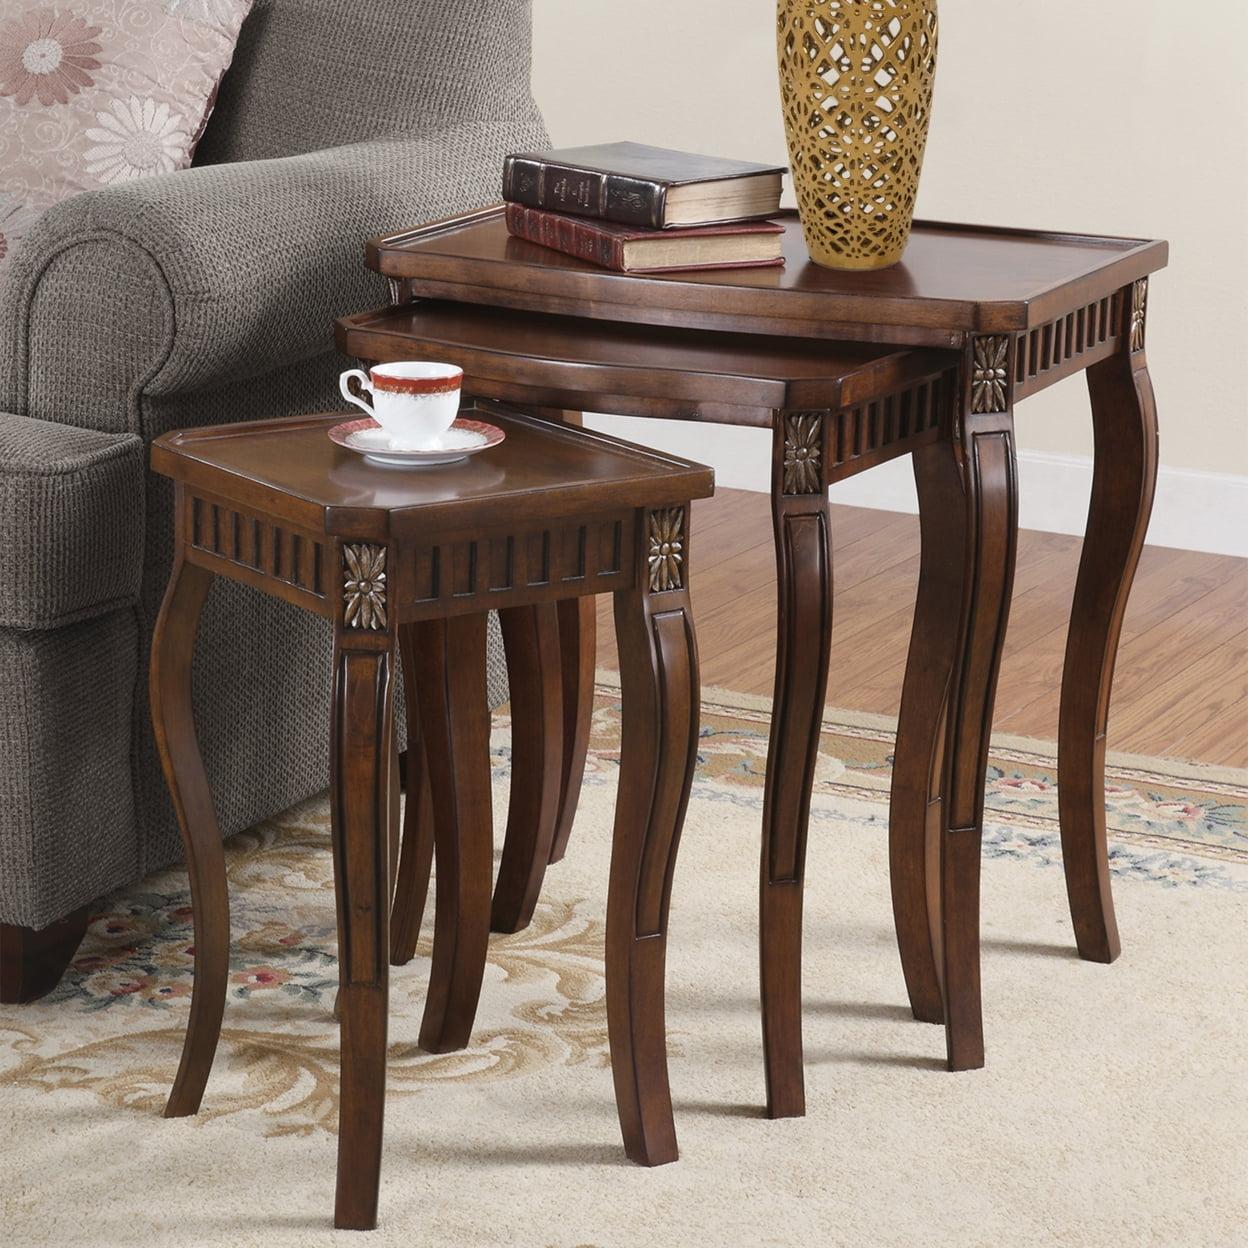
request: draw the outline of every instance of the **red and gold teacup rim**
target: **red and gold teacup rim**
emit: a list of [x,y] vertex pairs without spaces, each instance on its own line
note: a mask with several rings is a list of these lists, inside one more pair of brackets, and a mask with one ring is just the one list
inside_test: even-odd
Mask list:
[[462,388],[463,370],[458,366],[442,363],[418,361],[402,361],[375,365],[369,371],[373,388],[386,393],[409,394],[415,395],[452,393]]

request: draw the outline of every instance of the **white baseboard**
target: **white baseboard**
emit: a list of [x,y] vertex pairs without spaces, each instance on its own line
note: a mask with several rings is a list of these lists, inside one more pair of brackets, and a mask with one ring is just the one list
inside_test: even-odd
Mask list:
[[[1157,492],[1147,541],[1154,545],[1248,558],[1248,477],[1163,467],[1159,471]],[[714,466],[718,486],[766,492],[770,486],[770,432],[763,430],[716,426],[713,431],[699,423],[598,415],[586,417],[590,427]],[[1080,535],[1084,532],[1092,477],[1092,459],[1025,450],[1019,453],[1020,524],[1025,529]],[[917,501],[909,460],[901,457],[832,487],[831,501],[863,507],[917,513]]]

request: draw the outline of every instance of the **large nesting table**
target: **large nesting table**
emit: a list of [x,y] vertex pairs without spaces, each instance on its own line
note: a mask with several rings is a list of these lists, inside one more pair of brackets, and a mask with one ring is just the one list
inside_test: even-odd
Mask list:
[[[1009,612],[1018,525],[1014,405],[1076,373],[1087,373],[1097,457],[1087,533],[1074,599],[1062,690],[1059,749],[1063,854],[1076,942],[1084,959],[1109,963],[1119,952],[1105,839],[1103,769],[1109,700],[1119,629],[1150,513],[1156,473],[1156,414],[1145,349],[1149,276],[1168,260],[1164,242],[918,222],[902,264],[874,273],[831,271],[810,263],[796,218],[784,217],[786,267],[642,277],[614,274],[508,236],[499,206],[370,241],[367,262],[389,279],[393,307],[340,323],[339,346],[366,361],[430,355],[463,364],[475,393],[554,411],[593,410],[767,427],[772,431],[772,495],[779,595],[776,684],[766,787],[761,867],[762,981],[769,1112],[777,1116],[804,1112],[800,1004],[801,895],[813,766],[828,675],[833,575],[828,486],[897,455],[912,454],[920,504],[923,550],[915,620],[901,709],[889,826],[893,904],[903,971],[915,1017],[945,1024],[950,1069],[983,1065],[978,906],[984,780],[997,676]],[[566,731],[556,857],[570,825],[588,721],[587,673],[593,669],[593,619],[582,610],[561,616]]]

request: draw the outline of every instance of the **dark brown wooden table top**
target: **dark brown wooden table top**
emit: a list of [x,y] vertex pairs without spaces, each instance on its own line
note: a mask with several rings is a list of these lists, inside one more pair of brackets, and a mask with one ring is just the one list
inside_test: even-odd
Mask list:
[[878,272],[842,272],[810,263],[796,215],[784,213],[784,269],[737,269],[657,275],[620,275],[508,235],[499,205],[368,242],[367,263],[389,277],[408,281],[410,294],[624,321],[829,338],[960,347],[970,335],[1031,330],[1074,308],[1108,296],[1167,264],[1168,245],[1159,241],[917,221],[902,263]]
[[[949,366],[949,354],[938,350],[654,327],[435,300],[418,301],[342,319],[337,326],[337,345],[345,354],[366,360],[431,359],[461,365],[475,393],[521,401],[525,386],[542,389],[545,403],[552,387],[566,389],[569,402],[584,404],[589,393],[605,411],[710,419],[770,428],[775,409],[808,408],[838,409],[876,400]],[[633,400],[647,400],[643,411]]]
[[157,471],[225,499],[254,504],[260,499],[268,513],[315,531],[383,537],[411,529],[449,531],[513,520],[527,512],[549,520],[591,509],[655,507],[709,496],[714,490],[711,469],[597,433],[490,406],[464,408],[461,415],[497,425],[507,433],[505,442],[456,464],[418,468],[379,467],[330,441],[326,433],[333,425],[358,418],[346,412],[195,429],[163,435],[152,446],[152,465]]

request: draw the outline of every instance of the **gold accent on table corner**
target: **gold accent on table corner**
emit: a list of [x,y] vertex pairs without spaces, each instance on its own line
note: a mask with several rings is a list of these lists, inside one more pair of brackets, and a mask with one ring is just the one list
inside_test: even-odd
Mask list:
[[900,260],[908,242],[926,143],[936,65],[938,27],[937,0],[777,0],[777,47],[781,99],[793,181],[807,245],[813,261],[833,268],[863,270],[885,267]]
[[347,628],[381,631],[387,627],[386,597],[387,593],[386,547],[366,544],[356,544],[343,546],[344,574],[343,587],[344,609],[344,622]]
[[972,412],[977,414],[1003,412],[1008,410],[1008,372],[1009,340],[1007,336],[978,337],[974,340],[971,388]]
[[823,473],[823,415],[816,413],[786,415],[783,457],[783,491],[786,495],[817,494],[822,489]]
[[651,592],[665,592],[683,589],[684,540],[684,507],[650,511],[648,518],[649,549],[648,553],[649,585]]
[[1129,339],[1129,348],[1132,353],[1141,351],[1145,348],[1148,288],[1149,282],[1147,276],[1134,282],[1132,288]]

